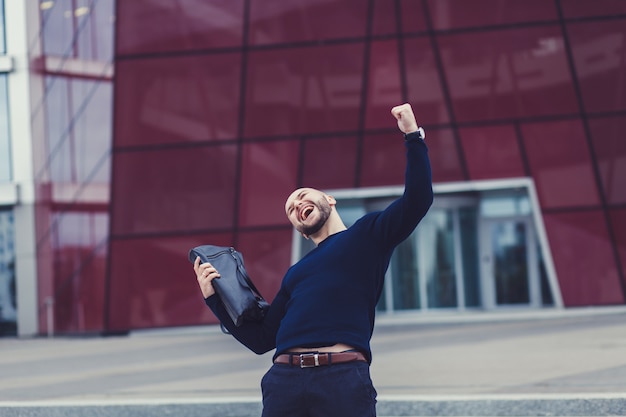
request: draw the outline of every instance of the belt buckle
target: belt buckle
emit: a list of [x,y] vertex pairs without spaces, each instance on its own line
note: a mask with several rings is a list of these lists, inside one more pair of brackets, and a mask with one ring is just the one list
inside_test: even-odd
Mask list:
[[[310,353],[306,354],[301,354],[299,355],[300,361],[300,367],[303,368],[317,367],[320,366],[319,359],[319,353]],[[309,360],[312,359],[312,362]]]

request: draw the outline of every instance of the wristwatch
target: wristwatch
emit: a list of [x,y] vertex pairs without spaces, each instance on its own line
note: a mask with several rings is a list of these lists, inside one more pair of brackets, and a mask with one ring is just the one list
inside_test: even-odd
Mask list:
[[404,135],[405,140],[413,139],[416,138],[414,139],[420,138],[418,139],[424,140],[425,138],[425,132],[423,128],[421,127],[417,127],[419,128],[415,131]]

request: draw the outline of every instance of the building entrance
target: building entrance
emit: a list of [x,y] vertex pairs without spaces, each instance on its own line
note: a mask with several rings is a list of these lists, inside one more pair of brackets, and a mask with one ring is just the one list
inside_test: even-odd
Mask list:
[[[386,277],[384,290],[377,308],[382,312],[483,309],[488,310],[512,308],[538,308],[551,305],[563,306],[532,184],[529,180],[521,179],[504,183],[479,183],[442,186],[440,192],[435,187],[435,202],[412,235],[399,245],[394,252]],[[348,227],[365,213],[384,209],[403,192],[403,188],[344,190],[329,193],[338,200],[337,209]],[[313,248],[312,244],[294,233],[294,262]]]

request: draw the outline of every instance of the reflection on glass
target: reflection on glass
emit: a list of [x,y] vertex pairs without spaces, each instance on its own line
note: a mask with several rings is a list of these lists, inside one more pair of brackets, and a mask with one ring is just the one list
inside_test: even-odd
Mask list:
[[492,224],[491,231],[492,250],[494,255],[494,272],[496,291],[496,304],[526,304],[530,303],[529,294],[529,284],[528,279],[526,227],[525,222],[503,221]]
[[11,170],[11,166],[9,132],[8,107],[7,84],[7,75],[3,73],[0,77],[0,182],[5,181],[9,181],[12,179]]
[[391,270],[393,294],[393,310],[399,310],[419,309],[421,307],[418,275],[417,266],[417,251],[415,245],[415,237],[411,236],[399,245],[394,252],[391,262]]
[[45,55],[79,58],[85,60],[109,62],[113,55],[114,0],[101,0],[97,1],[83,0],[57,0],[53,2],[43,2],[40,7],[42,16],[43,36],[44,40],[43,45]]
[[5,54],[6,52],[5,31],[5,26],[4,5],[4,1],[0,0],[0,54]]
[[465,307],[479,307],[481,304],[480,292],[481,288],[480,285],[478,243],[478,211],[476,207],[461,207],[459,210],[459,217],[461,244],[461,251],[465,297]]
[[48,160],[52,181],[81,183],[86,182],[108,182],[110,177],[109,157],[111,145],[111,115],[112,87],[111,82],[76,79],[69,79],[62,77],[47,77],[50,87],[46,102],[50,110],[46,113],[50,154]]
[[428,308],[447,307],[457,307],[457,292],[454,256],[453,223],[451,210],[431,209],[420,225],[420,247],[422,254],[419,260],[425,262],[420,268],[425,274],[428,296]]
[[13,211],[0,211],[0,335],[16,335],[16,321],[17,315],[15,269],[14,227]]

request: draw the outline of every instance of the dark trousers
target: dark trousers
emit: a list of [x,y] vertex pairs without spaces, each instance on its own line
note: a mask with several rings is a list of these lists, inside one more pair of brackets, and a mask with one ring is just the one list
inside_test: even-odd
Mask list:
[[274,364],[265,375],[261,382],[263,397],[263,417],[376,417],[376,391],[373,386],[370,376],[368,362],[349,362],[303,369],[297,366]]

